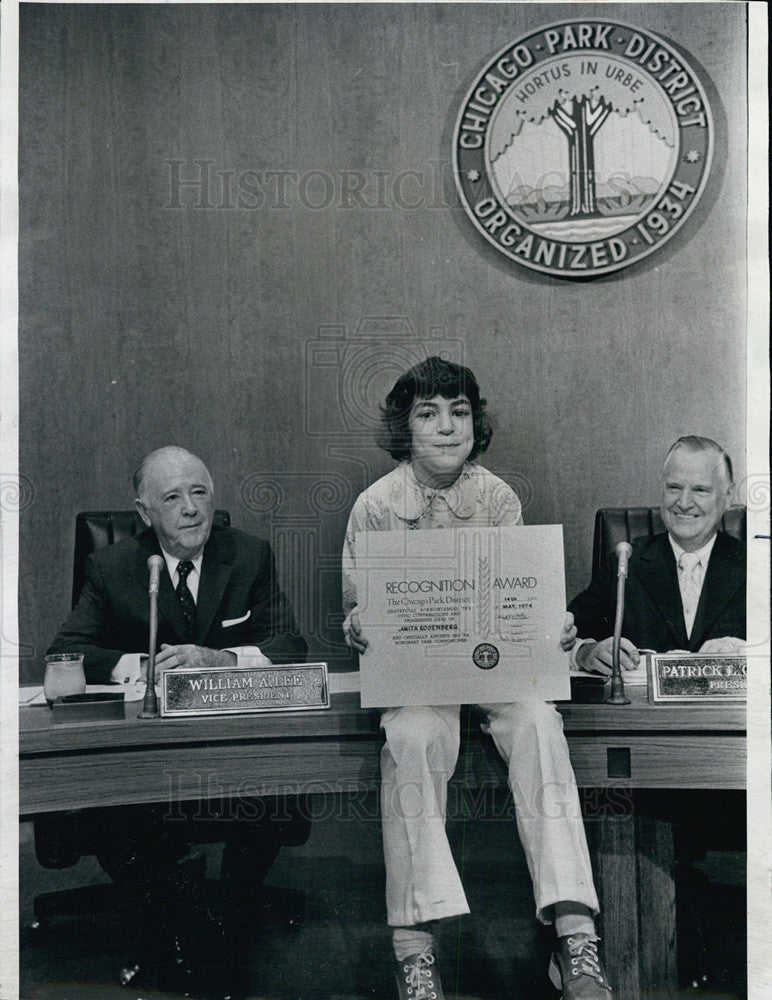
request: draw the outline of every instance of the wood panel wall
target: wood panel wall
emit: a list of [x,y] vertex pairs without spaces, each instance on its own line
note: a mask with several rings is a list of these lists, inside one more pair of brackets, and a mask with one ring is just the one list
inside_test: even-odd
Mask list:
[[[745,197],[745,8],[744,4],[663,4],[58,6],[26,4],[20,10],[20,470],[29,492],[21,516],[20,614],[23,680],[42,676],[41,657],[69,607],[74,518],[78,510],[131,506],[130,472],[147,450],[174,441],[200,454],[214,474],[218,500],[238,526],[270,539],[314,656],[347,665],[339,630],[339,554],[347,513],[356,494],[393,464],[371,441],[377,404],[400,371],[429,352],[447,350],[477,373],[497,427],[485,464],[519,490],[528,523],[564,523],[569,596],[588,579],[593,513],[599,505],[657,503],[659,466],[665,448],[681,433],[705,433],[726,444],[744,475]],[[588,282],[564,282],[515,267],[483,243],[459,207],[449,167],[455,111],[476,70],[506,42],[548,21],[600,14],[661,33],[684,48],[709,76],[717,126],[716,161],[707,191],[690,222],[662,251],[620,274]]]

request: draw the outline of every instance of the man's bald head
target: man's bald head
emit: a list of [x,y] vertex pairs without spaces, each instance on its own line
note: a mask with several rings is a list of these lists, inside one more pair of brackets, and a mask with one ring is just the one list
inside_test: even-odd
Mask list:
[[211,531],[214,512],[213,485],[211,475],[201,459],[179,446],[165,446],[152,452],[143,459],[134,475],[134,485],[137,497],[135,503],[143,522],[154,530],[163,549],[178,559],[194,559],[201,553]]
[[148,471],[152,472],[156,469],[165,467],[176,462],[194,460],[200,464],[208,478],[209,484],[213,488],[211,476],[203,462],[199,458],[180,446],[168,445],[154,450],[143,458],[133,475],[133,487],[137,497],[141,494],[143,480]]

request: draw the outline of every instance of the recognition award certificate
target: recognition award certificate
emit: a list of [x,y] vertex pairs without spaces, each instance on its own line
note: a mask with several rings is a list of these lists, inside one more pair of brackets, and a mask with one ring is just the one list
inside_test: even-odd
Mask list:
[[521,700],[558,700],[570,698],[568,658],[558,646],[566,611],[562,525],[357,533],[356,540],[357,564],[354,574],[359,615],[368,648],[360,658],[362,707],[511,702]]

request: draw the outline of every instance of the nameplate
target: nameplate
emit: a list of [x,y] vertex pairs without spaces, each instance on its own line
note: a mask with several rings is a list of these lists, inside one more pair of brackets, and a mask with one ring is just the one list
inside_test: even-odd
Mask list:
[[651,656],[649,698],[650,702],[673,702],[696,701],[704,702],[745,700],[747,689],[747,666],[745,656],[719,654],[704,655],[698,654],[660,654]]
[[199,716],[223,714],[242,714],[327,709],[330,704],[326,663],[302,663],[277,666],[182,669],[163,672],[161,689],[161,716]]

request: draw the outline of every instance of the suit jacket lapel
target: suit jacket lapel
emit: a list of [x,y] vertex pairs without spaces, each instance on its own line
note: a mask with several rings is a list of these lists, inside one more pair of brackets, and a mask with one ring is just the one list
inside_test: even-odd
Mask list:
[[713,622],[740,588],[745,586],[745,569],[738,561],[729,557],[730,542],[724,533],[718,532],[707,568],[691,634],[691,642],[694,649],[699,649]]
[[201,570],[201,576],[198,593],[194,642],[199,645],[203,644],[221,601],[233,568],[233,557],[223,539],[217,536],[213,531],[205,547]]
[[[159,613],[173,629],[177,636],[180,643],[189,642],[186,622],[172,584],[166,565],[164,564],[160,577],[158,598],[157,603]],[[147,558],[153,554],[162,555],[160,546],[154,532],[148,529],[137,536],[139,552],[136,568],[137,575],[143,589],[147,594],[149,578],[149,572],[147,566]]]
[[640,581],[657,610],[661,620],[675,640],[672,648],[689,649],[684,619],[675,558],[667,534],[664,533],[653,537],[650,544],[644,549],[636,563],[636,571]]

